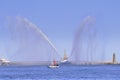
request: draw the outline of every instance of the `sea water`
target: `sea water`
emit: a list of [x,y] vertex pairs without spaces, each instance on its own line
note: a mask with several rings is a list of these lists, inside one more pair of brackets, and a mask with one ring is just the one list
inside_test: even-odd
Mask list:
[[0,66],[0,80],[120,80],[120,65],[78,65],[80,66],[76,65],[60,65],[60,67],[55,69],[48,68],[48,66]]

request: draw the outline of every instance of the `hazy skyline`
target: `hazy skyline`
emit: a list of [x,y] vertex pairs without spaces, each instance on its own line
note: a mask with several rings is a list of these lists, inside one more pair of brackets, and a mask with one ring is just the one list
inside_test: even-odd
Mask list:
[[59,54],[62,56],[65,48],[69,56],[70,54],[74,36],[77,29],[80,25],[83,19],[87,16],[91,16],[95,18],[95,25],[97,29],[96,28],[99,37],[98,39],[99,43],[104,44],[105,48],[105,51],[102,51],[107,54],[107,57],[110,61],[113,52],[115,52],[120,63],[120,57],[119,59],[120,53],[120,36],[119,38],[120,30],[120,23],[119,25],[120,17],[120,8],[119,10],[120,4],[119,6],[120,2],[119,0],[114,1],[110,0],[101,0],[99,1],[95,0],[89,1],[91,0],[62,0],[58,1],[54,0],[43,0],[45,1],[39,0],[34,0],[36,1],[28,0],[19,0],[21,1],[15,0],[10,1],[6,0],[3,0],[5,1],[0,1],[0,25],[1,23],[0,30],[0,54],[4,54],[5,52],[4,43],[4,38],[6,38],[2,35],[5,34],[3,30],[3,29],[7,24],[7,17],[10,16],[22,16],[28,19],[33,23],[37,25],[48,37],[58,50]]

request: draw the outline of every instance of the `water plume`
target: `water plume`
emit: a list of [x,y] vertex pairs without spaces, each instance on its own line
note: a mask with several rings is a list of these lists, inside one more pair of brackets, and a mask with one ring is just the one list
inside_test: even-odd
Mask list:
[[93,17],[89,16],[87,16],[83,21],[77,30],[75,34],[74,40],[73,42],[73,46],[70,58],[69,60],[74,63],[77,64],[92,64],[97,62],[99,60],[97,59],[98,60],[94,59],[97,57],[98,59],[101,55],[102,54],[98,55],[96,50],[99,50],[95,48],[99,47],[98,46],[96,36],[96,30],[95,26],[92,25],[95,23],[95,19]]
[[52,61],[53,59],[60,60],[60,56],[58,54],[57,50],[53,44],[48,38],[35,24],[31,23],[28,19],[21,17],[11,17],[13,18],[8,18],[10,19],[9,21],[9,25],[8,29],[9,27],[11,42],[12,42],[11,49],[9,56],[9,58],[11,61],[22,62],[33,62]]

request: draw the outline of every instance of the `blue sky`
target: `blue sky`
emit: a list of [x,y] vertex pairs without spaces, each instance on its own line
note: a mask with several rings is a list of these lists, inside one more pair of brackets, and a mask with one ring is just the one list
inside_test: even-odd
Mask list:
[[[33,23],[35,24],[46,34],[56,47],[57,48],[60,55],[63,55],[64,48],[65,50],[66,48],[68,55],[70,54],[73,40],[76,29],[78,28],[83,19],[87,16],[93,16],[95,19],[95,26],[96,26],[99,37],[99,39],[98,39],[100,43],[106,43],[104,44],[105,48],[105,53],[107,53],[108,59],[111,59],[112,54],[114,51],[117,55],[118,60],[120,61],[120,57],[119,59],[120,53],[120,36],[119,38],[120,30],[120,6],[120,1],[118,0],[113,1],[113,0],[69,0],[11,0],[0,0],[0,19],[1,29],[0,27],[1,31],[5,25],[5,22],[4,22],[7,16],[22,16],[28,19]],[[1,35],[1,43],[2,43],[2,38],[5,38],[2,35],[5,32],[2,32]],[[0,46],[3,47],[2,45]]]

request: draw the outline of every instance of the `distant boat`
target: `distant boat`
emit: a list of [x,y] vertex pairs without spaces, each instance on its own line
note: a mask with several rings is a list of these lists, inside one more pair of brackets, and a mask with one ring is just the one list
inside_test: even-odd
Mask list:
[[68,58],[66,52],[66,50],[64,50],[64,56],[61,62],[62,63],[68,62]]
[[52,64],[49,66],[47,67],[52,68],[59,68],[59,66],[56,61],[57,60],[53,60]]
[[11,62],[3,58],[1,58],[0,61],[0,65],[7,65]]
[[62,60],[61,63],[69,62],[68,61],[68,60]]

